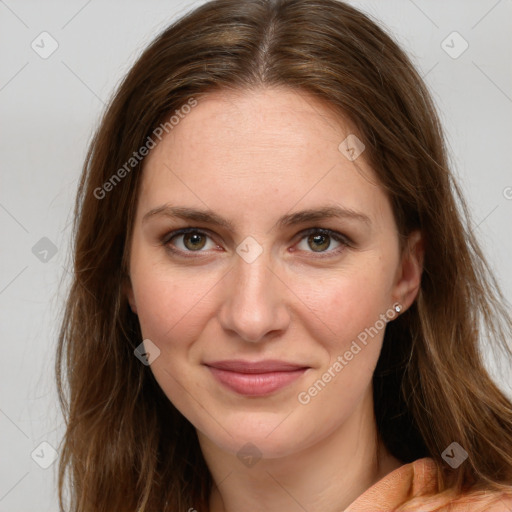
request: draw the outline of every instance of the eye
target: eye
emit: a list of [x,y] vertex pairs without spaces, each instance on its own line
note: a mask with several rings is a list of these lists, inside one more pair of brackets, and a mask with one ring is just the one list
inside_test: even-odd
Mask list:
[[[201,249],[211,249],[219,246],[212,241],[212,246],[207,247],[208,241],[212,237],[207,232],[194,228],[184,228],[171,232],[163,237],[162,243],[167,249],[173,253],[189,257],[186,253],[201,252],[205,252]],[[328,256],[339,253],[351,245],[350,239],[341,233],[332,230],[321,228],[311,228],[300,233],[300,242],[305,243],[308,247],[313,248],[313,252],[303,248],[299,249],[308,252],[319,253],[319,257],[324,257],[320,255],[326,252]],[[339,244],[334,250],[326,251],[332,246],[332,240]],[[172,241],[176,239],[181,241],[178,244]]]
[[[185,228],[170,233],[163,238],[162,243],[172,252],[176,253],[199,252],[206,246],[207,239],[211,237],[206,233],[195,228]],[[181,238],[181,248],[179,242],[177,249],[175,243],[170,244],[172,240]]]
[[[314,253],[323,253],[327,252],[327,255],[337,254],[342,251],[351,244],[350,240],[345,236],[340,233],[328,229],[318,228],[312,228],[300,234],[302,235],[301,244],[303,238],[307,247],[312,248]],[[327,251],[331,247],[333,239],[339,244],[337,248]],[[310,252],[306,248],[306,252]]]

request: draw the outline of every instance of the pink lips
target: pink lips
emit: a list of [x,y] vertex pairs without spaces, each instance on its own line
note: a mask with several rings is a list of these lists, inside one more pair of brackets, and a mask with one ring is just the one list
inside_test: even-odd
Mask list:
[[267,360],[256,362],[252,362],[240,360],[231,360],[227,361],[218,361],[205,364],[217,380],[237,393],[249,396],[260,396],[269,394],[284,387],[300,377],[308,368],[308,367],[276,360]]

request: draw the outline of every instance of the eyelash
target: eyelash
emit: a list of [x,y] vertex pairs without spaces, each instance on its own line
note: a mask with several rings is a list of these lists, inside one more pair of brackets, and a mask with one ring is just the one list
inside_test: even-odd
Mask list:
[[[299,233],[300,237],[299,242],[310,235],[318,234],[327,236],[342,244],[341,246],[333,250],[316,253],[311,251],[315,258],[322,258],[331,257],[338,254],[347,248],[352,246],[352,241],[346,236],[336,231],[324,228],[317,228],[310,228]],[[199,256],[187,255],[195,252],[200,253],[205,251],[200,250],[196,251],[184,251],[174,248],[170,243],[171,240],[181,235],[193,233],[212,238],[208,232],[197,228],[189,227],[191,228],[184,228],[167,233],[161,240],[162,245],[171,252],[187,258],[194,258]]]

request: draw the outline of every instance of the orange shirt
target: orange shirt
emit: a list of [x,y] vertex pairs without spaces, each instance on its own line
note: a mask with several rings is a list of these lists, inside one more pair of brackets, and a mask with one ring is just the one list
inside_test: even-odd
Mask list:
[[[437,467],[435,461],[431,458],[425,457],[400,467],[391,472],[368,489],[346,508],[343,512],[391,512],[395,510],[405,501],[421,495],[434,496],[438,490],[437,473]],[[512,512],[512,486],[509,493],[486,493],[480,492],[478,497],[455,500],[447,504],[444,500],[436,505],[424,506],[420,508],[406,508],[406,510],[417,510],[423,512],[438,511],[446,512]]]

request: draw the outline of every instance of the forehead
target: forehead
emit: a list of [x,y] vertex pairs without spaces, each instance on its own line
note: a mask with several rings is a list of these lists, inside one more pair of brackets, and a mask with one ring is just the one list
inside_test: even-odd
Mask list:
[[286,155],[290,166],[298,169],[304,157],[317,160],[319,156],[339,156],[338,145],[349,134],[354,131],[346,120],[334,115],[331,110],[309,94],[288,89],[261,89],[246,91],[219,91],[206,96],[172,128],[150,158],[171,149],[175,159],[185,159],[190,163],[201,161],[213,152],[220,161],[234,164],[240,177],[244,171],[244,166],[236,166],[236,159],[245,160],[246,166],[251,156],[258,156],[257,167],[266,162],[273,163],[277,155]]
[[290,208],[300,201],[300,207],[318,206],[325,203],[342,205],[378,217],[388,205],[386,197],[378,185],[375,175],[363,159],[364,153],[352,162],[339,149],[340,144],[355,132],[351,124],[309,94],[285,89],[260,89],[251,91],[235,92],[221,91],[205,96],[166,134],[145,160],[140,202],[147,209],[166,203],[192,204],[228,212],[230,206],[244,210],[274,211],[278,208]]

